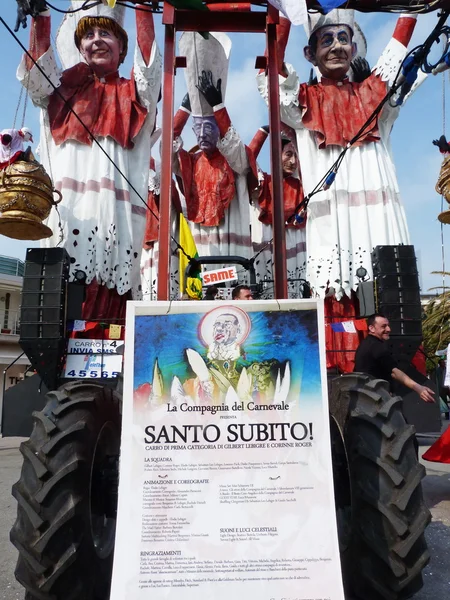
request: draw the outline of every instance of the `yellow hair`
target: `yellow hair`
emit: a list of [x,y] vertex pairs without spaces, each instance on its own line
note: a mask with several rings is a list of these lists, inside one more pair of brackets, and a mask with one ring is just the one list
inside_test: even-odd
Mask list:
[[84,16],[78,23],[74,36],[76,47],[80,50],[81,41],[90,29],[97,27],[110,31],[122,42],[123,47],[120,56],[120,60],[119,64],[123,63],[127,53],[128,47],[128,37],[126,32],[117,22],[110,18],[106,17],[96,17]]

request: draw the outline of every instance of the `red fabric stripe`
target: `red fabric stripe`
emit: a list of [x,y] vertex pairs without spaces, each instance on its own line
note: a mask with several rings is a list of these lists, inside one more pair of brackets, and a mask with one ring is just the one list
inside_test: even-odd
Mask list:
[[189,118],[190,114],[184,110],[178,109],[174,117],[174,138],[180,136]]
[[227,111],[225,107],[219,110],[214,112],[214,115],[222,138],[224,137],[231,126],[231,121]]
[[251,141],[248,147],[249,147],[253,154],[256,160],[269,134],[264,131],[265,130],[258,129],[258,130]]
[[[39,16],[31,21],[29,51],[34,60],[36,60],[42,56],[50,47],[51,23],[51,18],[46,16]],[[32,61],[28,56],[25,57],[27,70],[31,70],[34,63]]]
[[150,59],[152,46],[155,39],[154,25],[152,13],[150,12],[149,7],[138,3],[135,10],[136,16],[137,42],[146,65],[148,65]]
[[406,47],[407,47],[410,41],[415,27],[418,19],[411,17],[400,17],[397,22],[393,35],[393,38],[398,41]]

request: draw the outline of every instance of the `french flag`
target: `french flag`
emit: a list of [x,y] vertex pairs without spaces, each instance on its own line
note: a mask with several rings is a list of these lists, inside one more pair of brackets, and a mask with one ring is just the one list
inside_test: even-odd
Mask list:
[[335,323],[331,323],[331,327],[334,332],[355,333],[358,331],[362,331],[367,330],[367,325],[365,320],[351,320],[347,321],[343,321]]

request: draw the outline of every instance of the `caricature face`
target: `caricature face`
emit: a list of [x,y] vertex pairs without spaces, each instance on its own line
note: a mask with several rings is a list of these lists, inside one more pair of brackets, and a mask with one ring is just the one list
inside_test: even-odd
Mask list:
[[239,321],[234,315],[228,314],[222,314],[217,317],[213,325],[213,339],[216,344],[228,345],[233,343],[236,341],[239,331]]
[[293,143],[291,141],[283,147],[282,156],[282,164],[283,176],[287,177],[292,175],[298,168],[298,159],[296,150]]
[[311,46],[305,47],[305,57],[316,66],[324,77],[338,81],[344,79],[350,67],[350,63],[356,52],[356,45],[352,43],[352,33],[349,27],[345,25],[333,25],[322,27],[316,32],[317,46],[315,52]]
[[110,30],[97,27],[93,27],[86,32],[80,42],[80,51],[87,63],[93,70],[96,75],[100,77],[113,73],[117,70],[120,62],[120,55],[123,49],[123,43]]
[[219,137],[219,130],[215,119],[212,115],[211,117],[194,117],[194,123],[193,130],[196,136],[198,144],[200,149],[207,154],[215,151]]

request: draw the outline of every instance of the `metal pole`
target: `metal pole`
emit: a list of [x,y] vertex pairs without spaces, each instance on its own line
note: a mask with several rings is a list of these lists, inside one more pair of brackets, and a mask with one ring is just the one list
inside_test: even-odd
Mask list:
[[175,8],[165,1],[162,22],[165,26],[165,40],[163,74],[163,98],[162,139],[161,161],[162,165],[161,175],[160,210],[159,235],[159,249],[157,295],[158,300],[168,300],[169,296],[170,266],[170,223],[171,201],[172,171],[173,135],[174,91],[175,59]]
[[273,226],[273,256],[275,287],[275,298],[280,299],[287,298],[286,246],[285,237],[285,230],[282,163],[281,158],[282,153],[281,140],[281,127],[279,97],[279,80],[277,54],[277,39],[276,24],[279,20],[278,11],[270,5],[268,7],[267,28],[268,72],[268,91],[269,109],[271,170],[272,178]]

